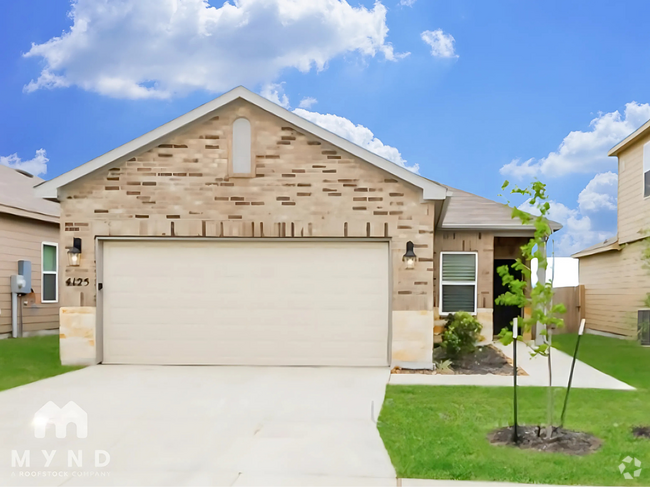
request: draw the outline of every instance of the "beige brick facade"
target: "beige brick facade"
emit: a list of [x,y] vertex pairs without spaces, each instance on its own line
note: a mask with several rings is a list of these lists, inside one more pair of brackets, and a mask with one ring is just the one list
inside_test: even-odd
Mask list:
[[[101,169],[60,189],[62,244],[71,246],[73,237],[80,237],[84,243],[81,267],[65,267],[61,291],[61,305],[67,307],[96,307],[95,241],[98,236],[158,237],[253,238],[281,237],[286,238],[324,237],[339,238],[390,238],[392,253],[393,359],[395,363],[430,364],[434,318],[434,203],[422,201],[422,191],[312,135],[300,131],[281,119],[246,101],[238,100],[219,109],[210,120],[194,124],[150,150],[116,166]],[[233,121],[239,117],[249,118],[252,128],[254,177],[233,177],[229,170]],[[418,260],[414,270],[407,270],[401,260],[408,240],[414,242]],[[89,286],[81,287],[64,285],[68,278],[89,278]]]

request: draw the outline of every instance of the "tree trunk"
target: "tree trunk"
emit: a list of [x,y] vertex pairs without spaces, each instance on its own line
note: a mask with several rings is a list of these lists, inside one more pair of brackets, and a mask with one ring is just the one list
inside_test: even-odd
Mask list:
[[552,376],[551,348],[552,342],[552,331],[549,327],[547,330],[547,341],[548,347],[547,351],[548,353],[547,357],[548,371],[549,382],[547,390],[547,416],[546,437],[550,438],[552,434],[553,422],[553,412],[554,408],[553,399]]
[[[552,434],[554,405],[553,402],[552,374],[552,360],[551,356],[552,348],[552,327],[547,325],[546,330],[547,334],[545,338],[546,344],[548,345],[547,352],[547,359],[549,379],[549,383],[547,393],[547,432],[546,437],[550,438]],[[554,281],[555,269],[554,240],[553,242],[552,263],[551,282],[551,289],[553,289]],[[551,297],[550,305],[544,310],[545,314],[548,314],[553,305],[554,299],[554,293]]]
[[[546,329],[544,324],[538,322],[535,326],[536,336],[535,340],[535,344],[539,346],[547,342],[542,332]],[[542,284],[546,283],[546,279],[547,269],[541,266],[538,258],[537,267],[537,282]],[[543,253],[546,253],[546,244],[541,244],[540,246]],[[546,309],[543,311],[546,312]]]

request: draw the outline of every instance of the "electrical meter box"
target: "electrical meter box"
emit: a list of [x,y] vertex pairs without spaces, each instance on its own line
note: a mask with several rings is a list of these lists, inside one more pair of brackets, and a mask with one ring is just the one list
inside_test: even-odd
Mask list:
[[29,289],[27,288],[25,278],[19,275],[11,275],[10,278],[10,288],[12,293],[23,294],[29,293]]
[[25,284],[24,289],[21,293],[27,294],[31,292],[32,286],[32,268],[31,261],[25,260],[18,260],[18,275],[24,276]]

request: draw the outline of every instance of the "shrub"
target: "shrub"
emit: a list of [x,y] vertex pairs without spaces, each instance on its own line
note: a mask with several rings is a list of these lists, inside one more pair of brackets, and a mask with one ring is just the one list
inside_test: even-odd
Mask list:
[[443,335],[441,346],[445,351],[448,357],[457,357],[461,355],[472,353],[476,350],[476,344],[480,337],[482,326],[475,317],[466,312],[459,312],[454,314],[449,314],[447,318],[447,323]]

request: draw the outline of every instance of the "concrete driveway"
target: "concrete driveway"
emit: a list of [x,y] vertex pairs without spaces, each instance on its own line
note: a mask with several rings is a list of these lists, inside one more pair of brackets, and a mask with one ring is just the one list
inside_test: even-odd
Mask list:
[[[396,485],[395,473],[373,421],[382,405],[389,368],[320,368],[125,366],[95,366],[0,393],[0,485],[236,485]],[[49,401],[61,408],[71,400],[87,413],[88,433],[87,438],[77,438],[75,425],[69,424],[65,438],[56,438],[54,424],[49,424],[44,438],[35,438],[34,414]],[[82,421],[83,413],[72,409],[71,414]]]

